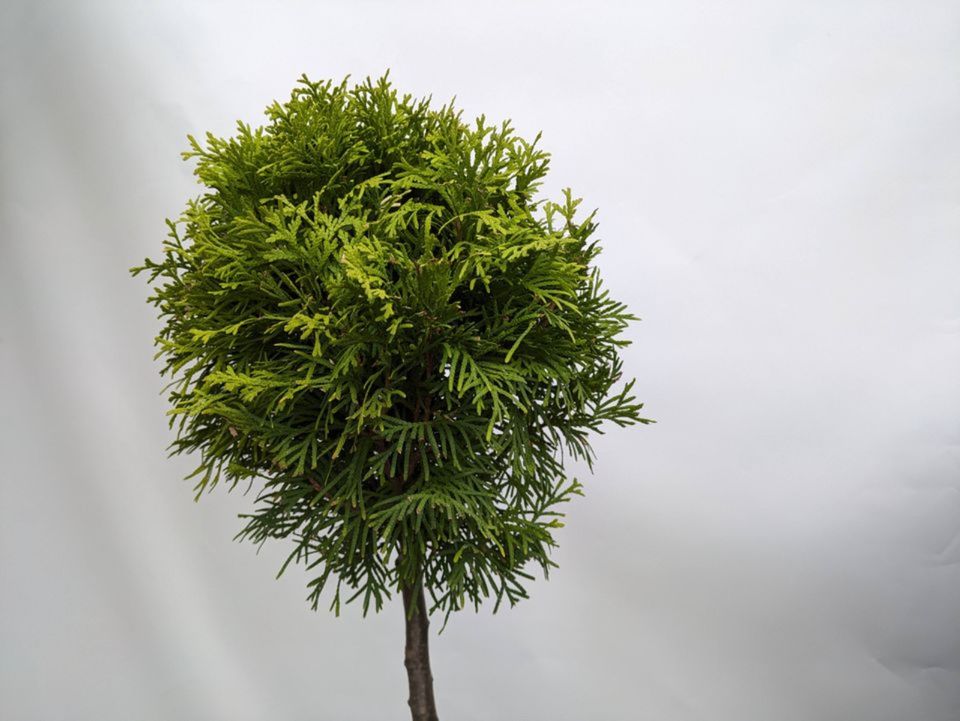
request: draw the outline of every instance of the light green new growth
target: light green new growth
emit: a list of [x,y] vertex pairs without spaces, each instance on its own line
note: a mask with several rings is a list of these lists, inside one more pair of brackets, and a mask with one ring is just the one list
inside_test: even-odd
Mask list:
[[513,604],[524,597],[530,562],[549,572],[553,529],[561,525],[558,507],[582,488],[563,474],[563,451],[592,465],[588,434],[609,420],[619,425],[648,422],[630,394],[633,381],[612,392],[621,375],[621,332],[634,317],[608,296],[592,263],[599,252],[592,215],[576,219],[577,201],[567,191],[559,204],[533,199],[548,166],[548,154],[515,135],[510,124],[466,123],[451,105],[431,110],[428,101],[397,95],[386,76],[351,87],[302,79],[287,103],[269,106],[267,126],[255,129],[240,122],[235,138],[189,139],[199,181],[207,188],[173,223],[161,257],[132,270],[148,272],[164,327],[156,340],[170,385],[171,425],[178,429],[171,453],[200,451],[196,496],[220,482],[256,481],[262,489],[239,539],[292,538],[296,544],[289,558],[315,571],[309,598],[314,608],[327,582],[335,581],[332,608],[339,611],[342,596],[378,610],[393,591],[423,583],[435,609],[448,614],[490,596]]

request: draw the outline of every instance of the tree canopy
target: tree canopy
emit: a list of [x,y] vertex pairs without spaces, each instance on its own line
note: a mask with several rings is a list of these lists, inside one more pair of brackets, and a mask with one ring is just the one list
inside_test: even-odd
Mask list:
[[359,599],[365,615],[402,587],[423,583],[433,609],[448,613],[491,597],[512,604],[525,597],[531,565],[547,573],[561,506],[582,488],[563,471],[565,456],[593,461],[588,437],[608,421],[620,425],[646,423],[632,394],[633,379],[614,391],[622,375],[623,330],[635,317],[606,293],[593,262],[600,251],[593,214],[578,218],[578,201],[567,190],[557,203],[534,197],[548,169],[549,154],[515,134],[510,123],[466,122],[452,104],[433,109],[429,100],[398,94],[386,76],[354,85],[301,79],[286,102],[269,105],[264,128],[238,123],[234,137],[188,138],[202,193],[172,222],[160,256],[132,270],[147,273],[163,325],[156,342],[168,385],[174,453],[197,452],[196,497],[220,483],[256,486],[257,499],[238,537],[261,543],[270,538],[290,538],[295,543],[285,565],[297,561],[313,571],[309,599],[316,609],[323,589],[333,587],[331,608]]

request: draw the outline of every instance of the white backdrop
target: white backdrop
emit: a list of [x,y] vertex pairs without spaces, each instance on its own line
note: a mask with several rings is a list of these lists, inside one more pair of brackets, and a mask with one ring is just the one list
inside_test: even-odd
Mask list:
[[588,494],[574,503],[556,556],[561,569],[514,610],[461,614],[431,643],[439,709],[444,721],[956,721],[960,716],[960,372],[960,5],[933,1],[466,3],[8,2],[0,9],[2,85],[0,220],[0,440],[0,716],[4,721],[381,720],[406,718],[400,606],[363,620],[351,605],[339,619],[307,609],[303,574],[272,580],[285,551],[231,542],[251,498],[219,491],[195,505],[184,477],[191,460],[165,458],[170,436],[151,343],[158,328],[143,279],[130,279],[126,269],[158,251],[169,218],[199,189],[179,156],[187,133],[229,133],[236,119],[258,123],[268,102],[286,97],[298,76],[360,79],[387,69],[399,88],[443,102],[455,95],[465,114],[507,119],[554,154],[549,194],[569,185],[600,213],[601,269],[612,292],[641,316],[624,359],[655,426],[610,431],[595,443],[599,458],[593,477],[576,467]]

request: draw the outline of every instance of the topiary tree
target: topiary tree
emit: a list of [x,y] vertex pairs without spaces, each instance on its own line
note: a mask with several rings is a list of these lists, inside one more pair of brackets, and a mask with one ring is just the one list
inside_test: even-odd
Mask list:
[[394,591],[403,597],[411,713],[415,721],[436,719],[428,649],[428,613],[449,613],[494,597],[494,610],[525,598],[530,563],[548,574],[561,505],[582,489],[563,472],[563,451],[592,465],[588,434],[607,420],[620,425],[646,422],[631,394],[632,380],[616,393],[611,390],[621,377],[621,332],[634,317],[608,296],[592,263],[599,252],[592,215],[576,220],[577,203],[568,190],[560,203],[534,200],[548,166],[548,154],[515,135],[509,123],[465,122],[451,104],[434,110],[428,101],[399,95],[385,76],[354,86],[302,79],[287,102],[267,107],[268,125],[256,129],[239,122],[234,138],[188,139],[205,194],[189,202],[178,221],[171,222],[160,260],[148,259],[132,273],[148,273],[163,326],[156,342],[170,378],[172,454],[198,451],[196,498],[220,482],[257,484],[260,493],[237,538],[292,538],[290,558],[315,572],[308,599],[316,609],[323,590],[333,584],[331,609],[338,613],[343,598],[379,611]]

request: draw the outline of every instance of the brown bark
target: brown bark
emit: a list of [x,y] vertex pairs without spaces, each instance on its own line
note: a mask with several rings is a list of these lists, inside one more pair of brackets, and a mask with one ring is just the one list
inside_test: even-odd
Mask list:
[[429,624],[423,587],[419,584],[415,589],[404,588],[402,592],[406,622],[405,664],[409,683],[409,704],[413,721],[438,721],[433,692],[433,680],[430,667],[428,644],[428,632]]

